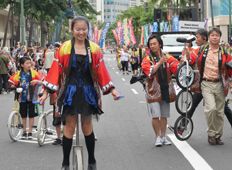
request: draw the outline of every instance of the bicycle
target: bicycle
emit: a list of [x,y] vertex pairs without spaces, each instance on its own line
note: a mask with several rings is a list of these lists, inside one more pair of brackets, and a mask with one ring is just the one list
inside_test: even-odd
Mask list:
[[[43,146],[45,142],[46,137],[48,137],[54,140],[56,139],[56,130],[53,125],[53,109],[51,109],[46,112],[44,110],[44,103],[42,106],[42,113],[40,113],[40,116],[38,121],[38,125],[33,127],[37,129],[37,141],[39,146]],[[40,104],[40,102],[36,101],[35,100],[37,94],[35,93],[33,97],[33,103],[36,104]],[[44,94],[39,92],[38,97],[40,97]],[[39,91],[38,90],[39,85],[38,84],[35,91]]]
[[24,89],[20,88],[12,87],[10,89],[11,91],[15,91],[15,108],[13,108],[13,110],[10,115],[8,119],[7,128],[8,126],[8,131],[10,138],[14,141],[18,141],[21,137],[23,133],[23,129],[22,118],[20,114],[19,115],[18,102],[17,98],[18,96],[22,91]]
[[[193,102],[193,98],[192,94],[189,90],[189,87],[193,84],[195,76],[195,72],[199,72],[198,70],[194,70],[189,64],[188,60],[186,58],[186,53],[184,57],[184,62],[178,69],[176,75],[176,81],[177,83],[182,89],[178,94],[176,98],[175,104],[177,111],[182,115],[177,118],[177,119],[174,126],[174,133],[177,138],[178,139],[182,141],[186,140],[192,135],[193,129],[194,128],[192,119],[188,116],[188,111],[192,109]],[[179,37],[176,41],[181,43],[185,43],[184,48],[186,47],[186,42],[191,42],[195,40],[195,36],[189,36],[188,38]]]

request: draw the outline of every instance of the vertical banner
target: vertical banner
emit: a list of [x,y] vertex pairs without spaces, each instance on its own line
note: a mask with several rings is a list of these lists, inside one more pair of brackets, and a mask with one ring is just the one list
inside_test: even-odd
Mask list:
[[205,19],[204,22],[204,28],[206,28],[208,20],[209,19]]
[[101,39],[100,48],[104,48],[103,47],[105,40],[108,29],[111,22],[106,22],[105,28],[104,28]]
[[130,36],[130,32],[128,24],[127,27],[128,31],[128,35],[129,43],[127,43],[131,46]]
[[101,39],[103,30],[102,29],[98,31],[98,45],[100,46]]
[[125,45],[127,46],[129,44],[128,31],[127,22],[127,18],[123,20],[124,31],[124,35]]
[[121,40],[121,45],[122,45],[126,44],[123,42],[125,41],[124,36],[125,36],[124,33],[124,28],[122,23],[121,27],[122,27]]
[[160,22],[160,32],[163,32],[164,30],[164,22],[162,22],[164,21]]
[[121,41],[121,32],[122,30],[121,25],[121,21],[118,21],[117,24],[117,28],[118,36],[119,44]]
[[97,45],[98,43],[98,26],[95,25],[94,28],[94,41]]
[[168,32],[168,23],[166,21],[164,24],[164,32]]
[[141,43],[144,47],[144,26],[142,26],[141,37]]
[[69,32],[71,32],[71,27],[72,19],[69,19]]
[[174,32],[178,32],[179,30],[179,16],[174,16],[173,19],[173,30]]
[[89,41],[90,39],[93,43],[93,33],[92,29],[91,22],[89,22],[89,31],[88,35]]
[[118,37],[115,30],[112,30],[112,31],[117,42],[118,44]]
[[158,32],[158,23],[157,22],[153,22],[153,32]]
[[149,26],[147,24],[144,28],[144,45],[147,46],[147,42],[149,37],[148,32]]
[[136,40],[134,34],[132,26],[132,18],[130,18],[129,21],[129,26],[130,34],[131,46],[135,45],[136,44]]
[[150,37],[152,33],[153,27],[150,23],[149,25],[149,37]]

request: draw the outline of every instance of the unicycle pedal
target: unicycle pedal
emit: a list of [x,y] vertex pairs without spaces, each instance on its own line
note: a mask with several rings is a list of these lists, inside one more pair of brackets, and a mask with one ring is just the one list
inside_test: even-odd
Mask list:
[[45,133],[48,135],[53,135],[53,133],[48,131]]

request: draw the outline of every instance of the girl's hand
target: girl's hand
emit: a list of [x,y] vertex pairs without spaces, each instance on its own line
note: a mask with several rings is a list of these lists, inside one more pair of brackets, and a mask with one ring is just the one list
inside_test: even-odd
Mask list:
[[39,100],[41,104],[39,105],[43,105],[45,100],[47,99],[48,93],[48,92],[46,88],[43,93],[43,96],[39,98]]
[[30,85],[34,86],[35,85],[38,83],[38,80],[34,80],[30,82]]
[[111,89],[111,93],[114,99],[114,100],[118,100],[121,99],[117,97],[120,95],[115,89]]

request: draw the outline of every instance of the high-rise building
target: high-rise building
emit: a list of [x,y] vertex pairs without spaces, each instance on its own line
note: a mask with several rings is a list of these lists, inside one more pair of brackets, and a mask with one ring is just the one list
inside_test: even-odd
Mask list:
[[93,10],[94,8],[97,12],[102,11],[101,15],[99,15],[97,16],[97,20],[104,22],[104,0],[87,0],[89,3],[93,8]]

